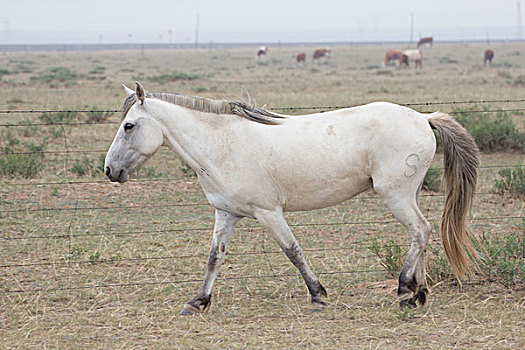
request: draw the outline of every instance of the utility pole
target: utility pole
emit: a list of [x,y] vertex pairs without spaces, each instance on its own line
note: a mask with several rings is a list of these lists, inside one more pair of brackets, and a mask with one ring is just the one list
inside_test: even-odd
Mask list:
[[517,39],[520,40],[522,39],[522,32],[521,13],[521,5],[519,0],[517,2]]
[[415,13],[411,12],[411,19],[410,36],[410,43],[411,43],[415,42],[413,40],[414,22],[414,14]]
[[199,47],[198,46],[199,29],[199,13],[197,13],[196,20],[196,24],[195,41],[195,48]]

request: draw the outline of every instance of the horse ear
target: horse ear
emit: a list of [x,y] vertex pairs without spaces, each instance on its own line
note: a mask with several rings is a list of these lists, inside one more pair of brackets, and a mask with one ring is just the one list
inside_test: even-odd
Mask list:
[[122,87],[125,92],[128,96],[134,93],[134,91],[123,84],[122,83]]
[[141,84],[138,82],[136,82],[136,88],[135,92],[137,99],[141,101],[141,106],[144,102],[145,96],[145,91]]

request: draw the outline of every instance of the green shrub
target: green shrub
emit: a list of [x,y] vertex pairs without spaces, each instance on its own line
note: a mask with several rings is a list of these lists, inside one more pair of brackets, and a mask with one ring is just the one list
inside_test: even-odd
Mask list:
[[63,111],[59,112],[45,112],[40,115],[39,118],[43,123],[52,124],[57,124],[68,123],[73,121],[77,115],[77,112],[71,111]]
[[104,174],[105,172],[105,162],[106,154],[102,153],[104,154],[99,154],[98,163],[97,161],[96,172]]
[[442,176],[441,169],[431,166],[428,170],[426,175],[425,176],[423,184],[423,189],[430,191],[438,192],[441,190],[442,182]]
[[507,168],[499,170],[498,174],[500,178],[495,180],[494,189],[495,192],[502,195],[507,193],[513,196],[519,196],[517,197],[525,196],[525,169],[521,168],[509,169],[511,168]]
[[158,171],[154,166],[144,166],[139,168],[136,172],[136,176],[139,177],[139,176],[143,176],[150,179],[160,178],[165,176],[169,176],[169,174]]
[[[479,261],[480,271],[479,277],[511,287],[519,283],[525,282],[525,219],[522,224],[517,227],[516,232],[512,232],[499,237],[489,233],[482,235],[476,245],[481,257]],[[373,238],[369,248],[373,253],[379,257],[381,264],[392,277],[397,277],[401,270],[407,251],[391,239],[385,243]],[[441,246],[434,246],[430,243],[427,250],[426,269],[428,280],[433,284],[443,281],[452,281],[457,280],[455,276]]]
[[7,75],[11,73],[6,69],[0,69],[0,80],[2,79],[4,75]]
[[518,86],[524,86],[525,84],[525,75],[520,75],[514,79],[513,84],[513,85]]
[[392,70],[384,69],[380,69],[376,71],[377,76],[378,75],[382,75],[393,76],[394,74]]
[[84,155],[82,159],[78,160],[80,159],[75,160],[72,166],[69,170],[70,172],[74,173],[79,176],[91,175],[93,173],[94,167],[93,163],[91,161],[88,157]]
[[0,144],[0,177],[14,177],[33,178],[37,176],[39,172],[43,169],[44,163],[43,164],[45,145],[46,139],[41,144],[37,145],[33,143],[22,143],[17,139],[8,134],[7,137],[7,144],[3,145]]
[[486,112],[490,109],[486,107],[482,110],[475,106],[462,109],[457,107],[453,113],[456,120],[466,128],[473,137],[480,150],[486,152],[490,152],[500,150],[523,150],[525,146],[525,133],[519,131],[507,112],[501,110],[495,113]]
[[459,62],[456,60],[445,56],[440,58],[439,63],[446,64],[456,64]]
[[510,80],[512,79],[512,75],[508,72],[506,71],[498,70],[497,73],[498,76],[505,79]]
[[67,86],[72,85],[76,82],[78,75],[70,70],[69,68],[65,67],[54,67],[44,72],[42,72],[37,76],[33,76],[29,79],[34,82],[42,82],[50,84],[53,86],[58,83],[62,83]]
[[103,111],[98,110],[98,107],[94,106],[90,112],[89,110],[86,114],[88,123],[101,123],[105,122],[109,118],[110,114]]
[[480,264],[481,270],[485,276],[491,280],[497,280],[507,287],[511,287],[520,281],[525,282],[525,234],[524,236],[525,223],[518,228],[518,233],[513,233],[507,234],[501,237],[494,236],[489,233],[481,236],[480,240],[485,252]]
[[155,76],[151,76],[145,79],[147,79],[161,84],[169,82],[173,82],[181,80],[194,80],[198,78],[199,78],[199,76],[195,74],[189,74],[181,72],[172,72],[174,73],[163,74]]

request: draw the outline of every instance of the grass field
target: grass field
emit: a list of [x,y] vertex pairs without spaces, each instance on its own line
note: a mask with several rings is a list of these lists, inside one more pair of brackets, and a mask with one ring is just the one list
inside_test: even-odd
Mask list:
[[[208,206],[197,181],[172,152],[163,148],[128,184],[112,184],[104,178],[100,166],[116,130],[120,113],[61,115],[37,113],[0,113],[0,124],[22,124],[26,126],[0,126],[0,147],[16,138],[20,158],[30,151],[23,144],[45,145],[45,156],[37,176],[29,179],[18,176],[0,178],[0,348],[120,348],[127,349],[218,348],[223,349],[284,348],[335,348],[406,349],[435,348],[517,349],[525,347],[525,282],[518,279],[510,288],[481,276],[464,282],[462,286],[451,280],[432,280],[429,304],[414,310],[399,310],[395,292],[398,285],[369,247],[374,238],[407,246],[406,233],[371,191],[334,207],[311,212],[290,213],[286,215],[309,263],[327,289],[329,309],[322,313],[308,313],[309,299],[303,280],[275,243],[253,220],[241,220],[216,284],[210,311],[197,316],[179,316],[182,305],[195,295],[205,271],[213,221],[213,209]],[[131,86],[138,79],[150,91],[176,92],[218,98],[243,97],[247,90],[259,105],[283,113],[309,113],[315,111],[298,107],[350,106],[380,100],[404,103],[525,99],[525,43],[492,43],[495,55],[492,66],[482,66],[484,44],[438,44],[424,50],[423,70],[381,67],[383,53],[393,46],[333,46],[330,61],[311,62],[312,47],[270,47],[268,57],[256,62],[254,49],[93,52],[42,52],[6,53],[0,56],[0,110],[113,110],[121,108],[125,95],[119,84]],[[497,237],[511,233],[524,237],[524,198],[494,194],[494,182],[501,167],[523,167],[523,151],[483,153],[479,184],[472,214],[474,232]],[[521,131],[525,131],[524,101],[481,104],[413,106],[416,110],[452,112],[456,106],[507,110]],[[441,192],[424,192],[419,202],[423,213],[438,226],[444,199]],[[295,54],[307,52],[307,65],[296,65]],[[433,233],[431,245],[441,247],[437,232]],[[50,120],[80,125],[46,125]],[[84,124],[101,117],[106,123]],[[436,154],[435,166],[441,166],[441,154]]]

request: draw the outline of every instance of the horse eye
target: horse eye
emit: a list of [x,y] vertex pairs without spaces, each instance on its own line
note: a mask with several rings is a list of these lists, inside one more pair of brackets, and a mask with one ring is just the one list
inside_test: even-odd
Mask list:
[[134,125],[135,124],[130,123],[126,123],[124,126],[124,130],[128,131],[129,130],[133,129]]

